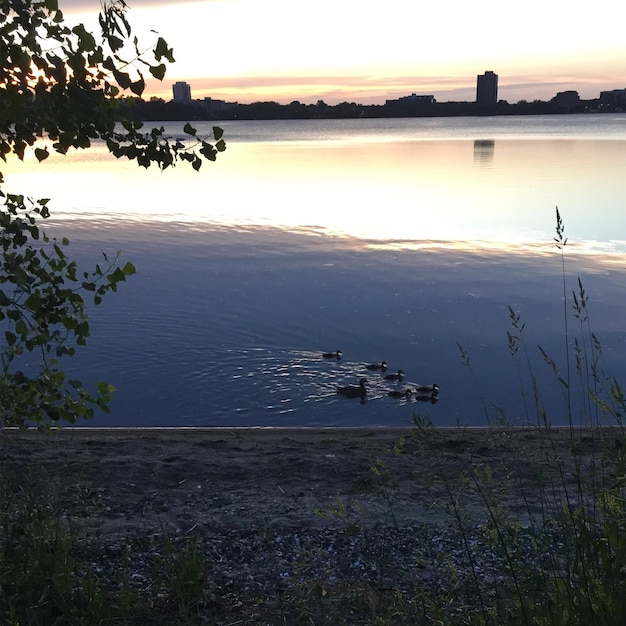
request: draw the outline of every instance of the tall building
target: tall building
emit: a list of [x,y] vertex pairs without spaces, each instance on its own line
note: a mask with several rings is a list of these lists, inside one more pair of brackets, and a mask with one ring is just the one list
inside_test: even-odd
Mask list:
[[485,106],[494,106],[497,102],[498,76],[492,71],[487,71],[482,75],[477,75],[476,102],[477,104]]
[[191,102],[191,89],[189,84],[183,81],[180,81],[173,84],[173,100],[176,102],[184,102],[188,103]]

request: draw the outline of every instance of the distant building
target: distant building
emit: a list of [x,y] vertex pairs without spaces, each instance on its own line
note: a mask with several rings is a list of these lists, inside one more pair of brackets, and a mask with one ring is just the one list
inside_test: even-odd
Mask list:
[[497,102],[498,82],[498,76],[492,71],[487,71],[482,75],[478,75],[477,77],[476,100],[476,104],[484,106],[495,106]]
[[223,100],[214,99],[210,97],[206,97],[201,101],[201,105],[204,110],[211,119],[219,118],[223,114],[227,113],[237,106],[237,102],[227,102]]
[[418,95],[414,93],[410,95],[401,97],[397,99],[386,100],[385,107],[386,111],[391,115],[398,116],[416,116],[423,115],[432,110],[432,106],[436,104],[436,99],[431,95]]
[[435,104],[437,99],[432,95],[418,95],[415,93],[410,94],[412,95],[403,96],[394,101],[386,101],[389,102],[401,102],[405,103],[426,104]]
[[173,92],[173,99],[175,102],[186,103],[190,103],[192,99],[191,96],[191,88],[189,84],[183,81],[178,82],[174,83],[172,88]]
[[601,104],[606,105],[622,107],[626,106],[626,89],[617,89],[609,91],[601,91],[599,99]]
[[554,105],[558,107],[567,109],[574,108],[580,104],[580,97],[578,91],[569,90],[568,91],[558,92],[555,97],[552,98],[551,101]]

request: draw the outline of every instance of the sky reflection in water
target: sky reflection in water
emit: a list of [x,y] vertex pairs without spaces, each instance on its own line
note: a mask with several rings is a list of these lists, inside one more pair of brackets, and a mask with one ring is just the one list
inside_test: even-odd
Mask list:
[[[353,124],[333,141],[321,134],[321,122],[307,134],[287,133],[280,124],[265,124],[264,140],[237,139],[237,133],[217,163],[204,166],[199,174],[181,166],[163,173],[153,170],[138,172],[135,164],[114,161],[100,148],[23,167],[10,166],[7,179],[20,189],[29,188],[34,196],[52,196],[54,213],[65,218],[90,216],[98,219],[153,220],[236,226],[269,226],[284,229],[311,229],[335,235],[382,240],[488,241],[515,244],[542,242],[552,238],[554,209],[558,204],[565,217],[568,237],[575,242],[600,242],[600,247],[626,251],[626,216],[622,200],[626,195],[626,137],[607,140],[604,135],[581,138],[560,137],[537,140],[532,134],[510,138],[511,132],[499,131],[505,138],[455,138],[438,131],[417,140],[406,140],[408,123],[404,120],[405,136],[392,124],[386,135],[375,126],[369,133],[357,132]],[[273,128],[281,129],[289,141],[271,141]]]
[[[99,226],[98,239],[106,249],[117,245],[137,264],[138,274],[93,315],[91,343],[71,364],[77,373],[91,372],[117,385],[113,415],[95,420],[96,425],[185,426],[310,426],[407,425],[415,413],[428,413],[438,425],[485,424],[483,405],[501,407],[512,421],[526,420],[515,363],[507,347],[507,333],[511,328],[508,305],[522,316],[526,344],[546,405],[554,408],[554,421],[561,422],[563,404],[558,382],[537,351],[538,343],[562,366],[564,359],[561,261],[557,249],[548,247],[543,255],[429,248],[418,250],[374,249],[353,241],[269,230],[189,230],[183,225],[127,227]],[[598,258],[574,254],[567,262],[567,293],[576,288],[579,275],[590,296],[591,323],[605,347],[605,364],[613,374],[623,373],[626,337],[622,321],[623,302],[614,295],[624,293],[624,271],[605,266]],[[442,391],[437,405],[401,401],[387,397],[387,390],[400,387],[364,370],[364,364],[385,359],[391,372],[401,368],[406,372],[406,383],[439,384]],[[336,385],[356,384],[360,375],[368,376],[370,391],[366,405],[336,396]],[[70,232],[73,250],[82,257],[93,255],[92,230]],[[320,352],[340,348],[345,355],[340,362],[321,359]],[[457,343],[470,355],[471,371],[463,364]],[[571,337],[578,331],[572,319]],[[167,247],[158,245],[166,237]]]
[[[507,331],[512,331],[508,306],[522,315],[526,348],[545,403],[556,423],[564,420],[562,392],[536,346],[540,344],[564,370],[563,287],[560,256],[553,244],[556,204],[566,224],[566,291],[569,298],[579,275],[590,298],[591,326],[604,345],[604,363],[615,377],[626,373],[626,333],[623,325],[626,237],[625,191],[626,141],[590,137],[549,139],[471,136],[461,139],[426,136],[418,141],[392,140],[372,131],[365,138],[353,134],[335,142],[333,133],[316,141],[233,141],[221,160],[197,174],[181,167],[169,172],[138,172],[135,165],[105,159],[102,150],[4,169],[9,188],[53,198],[51,231],[70,236],[72,250],[85,262],[96,262],[97,249],[119,250],[137,266],[138,274],[92,314],[92,336],[85,351],[67,365],[87,381],[108,380],[117,386],[112,416],[99,416],[92,424],[119,426],[309,426],[408,425],[414,413],[428,413],[437,425],[482,424],[502,410],[511,420],[533,421],[532,405],[527,415],[520,388],[523,384],[528,402],[531,389],[524,358],[518,354],[521,376],[507,346]],[[368,371],[370,391],[365,405],[336,396],[338,384],[356,384],[366,362],[383,360],[407,373],[406,383],[440,384],[440,401],[433,405],[389,398],[386,391],[397,386]],[[345,353],[341,362],[320,359],[319,352],[339,348]],[[468,353],[471,370],[463,364],[458,344]],[[571,341],[581,325],[570,318]]]

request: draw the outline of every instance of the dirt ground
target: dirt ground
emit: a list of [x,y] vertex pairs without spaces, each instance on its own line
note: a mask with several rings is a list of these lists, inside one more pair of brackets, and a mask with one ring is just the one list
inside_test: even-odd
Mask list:
[[396,524],[445,524],[445,505],[455,498],[471,509],[479,508],[484,497],[471,487],[474,475],[487,465],[491,472],[489,487],[511,511],[527,510],[527,501],[520,502],[520,493],[532,494],[538,483],[537,454],[567,464],[599,445],[587,431],[464,429],[437,430],[421,436],[417,429],[118,429],[67,429],[48,435],[32,432],[5,431],[0,449],[0,468],[45,480],[63,492],[69,513],[80,519],[83,532],[114,538],[131,534],[163,532],[181,536],[199,529],[262,527],[273,529],[293,529],[328,523],[325,516],[315,515],[322,507],[334,508],[337,502],[358,506],[364,524],[379,524],[389,513],[391,503]]
[[[497,554],[482,542],[481,528],[494,510],[526,525],[545,519],[550,509],[562,511],[566,492],[576,493],[576,477],[595,467],[608,446],[624,446],[624,434],[616,430],[460,429],[121,429],[66,429],[50,434],[5,430],[0,432],[0,472],[20,498],[21,487],[42,488],[44,503],[74,532],[73,554],[104,584],[116,589],[121,578],[140,593],[159,596],[153,580],[167,551],[192,545],[204,555],[210,600],[203,605],[210,623],[269,625],[291,623],[320,610],[318,591],[328,589],[343,619],[341,590],[400,590],[410,598],[416,586],[434,594],[451,593],[450,584],[473,590],[478,576],[480,589],[491,590],[504,566]],[[351,623],[368,623],[357,610]]]

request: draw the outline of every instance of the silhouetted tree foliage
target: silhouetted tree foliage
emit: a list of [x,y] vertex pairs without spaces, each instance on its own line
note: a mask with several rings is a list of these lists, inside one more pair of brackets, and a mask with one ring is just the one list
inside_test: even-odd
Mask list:
[[[104,2],[99,18],[100,36],[94,35],[81,24],[69,28],[56,0],[0,0],[0,157],[23,160],[29,150],[42,162],[53,151],[64,155],[69,149],[87,149],[96,141],[103,141],[112,155],[133,160],[145,168],[155,163],[161,170],[183,161],[198,170],[204,160],[213,161],[225,147],[221,129],[213,127],[213,142],[196,137],[196,129],[186,123],[184,132],[197,140],[187,145],[168,139],[160,127],[144,130],[142,123],[129,114],[119,97],[128,92],[138,99],[145,89],[144,72],[162,80],[174,53],[161,36],[147,52],[142,51],[126,17],[127,6],[123,0]],[[89,271],[80,271],[67,254],[68,239],[51,239],[40,229],[39,222],[49,216],[49,199],[34,200],[22,194],[5,192],[0,172],[0,426],[48,425],[91,417],[96,406],[107,412],[113,386],[102,381],[92,393],[79,380],[68,380],[60,365],[60,358],[73,355],[89,336],[86,297],[96,305],[136,270],[130,262],[120,266],[117,258],[106,258]]]

